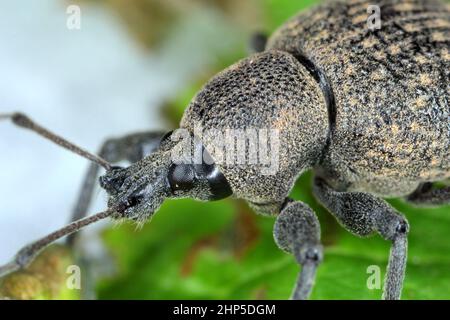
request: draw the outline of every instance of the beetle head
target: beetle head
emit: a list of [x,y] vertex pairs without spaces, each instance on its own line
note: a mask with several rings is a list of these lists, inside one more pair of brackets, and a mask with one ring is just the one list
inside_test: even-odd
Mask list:
[[161,205],[166,198],[191,198],[205,201],[222,199],[232,194],[231,190],[225,178],[220,172],[215,164],[202,163],[198,164],[190,163],[175,163],[172,158],[172,149],[175,144],[171,141],[163,141],[159,149],[144,159],[126,168],[114,167],[104,175],[100,177],[100,186],[107,191],[109,195],[108,207],[115,208],[118,214],[115,218],[123,218],[140,222],[147,220]]

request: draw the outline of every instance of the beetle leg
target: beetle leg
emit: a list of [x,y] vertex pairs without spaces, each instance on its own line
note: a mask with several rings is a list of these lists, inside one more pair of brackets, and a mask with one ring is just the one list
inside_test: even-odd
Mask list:
[[336,218],[346,229],[355,234],[361,236],[365,236],[369,235],[374,231],[378,232],[383,238],[392,242],[390,254],[384,286],[383,293],[383,299],[391,300],[396,299],[400,299],[403,283],[407,258],[407,235],[409,228],[407,221],[401,214],[396,211],[385,201],[367,193],[357,192],[338,192],[329,187],[326,182],[319,178],[315,178],[313,191],[316,197]]
[[420,184],[419,188],[406,198],[406,200],[416,205],[435,206],[450,204],[450,186],[446,186],[441,188],[435,188],[433,183],[425,183],[421,185]]
[[[122,161],[127,161],[134,163],[155,151],[158,147],[162,137],[164,136],[164,132],[145,132],[133,134],[118,138],[105,140],[100,149],[99,155],[109,162],[116,163]],[[89,165],[89,166],[82,184],[76,204],[72,212],[71,221],[75,221],[85,217],[92,199],[93,191],[97,182],[97,180],[100,168],[97,164],[93,163]],[[76,234],[72,234],[67,239],[69,244],[73,243]]]
[[323,257],[323,249],[320,243],[320,227],[319,222],[314,212],[305,203],[294,201],[288,201],[285,205],[281,212],[277,217],[274,229],[274,237],[277,244],[281,249],[294,255],[297,261],[301,266],[301,270],[291,298],[295,300],[301,300],[308,299],[313,287],[317,268]]

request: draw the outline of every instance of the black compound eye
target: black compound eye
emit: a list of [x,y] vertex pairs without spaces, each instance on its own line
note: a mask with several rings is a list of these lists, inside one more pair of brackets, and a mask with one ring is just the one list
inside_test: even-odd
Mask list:
[[185,191],[190,190],[194,187],[195,179],[195,174],[193,165],[185,164],[172,164],[169,170],[168,175],[168,179],[171,187],[173,191],[180,191],[178,190]]

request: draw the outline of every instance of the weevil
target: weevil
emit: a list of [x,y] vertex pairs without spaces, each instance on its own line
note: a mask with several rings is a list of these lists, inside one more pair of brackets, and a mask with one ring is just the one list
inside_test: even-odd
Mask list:
[[[257,213],[275,217],[274,240],[280,248],[293,255],[301,268],[292,293],[292,299],[308,299],[312,290],[317,269],[323,258],[319,223],[313,210],[306,204],[288,197],[298,177],[307,170],[314,171],[313,194],[345,229],[359,236],[367,236],[376,233],[392,243],[383,290],[383,299],[400,299],[406,266],[408,221],[382,198],[401,197],[417,205],[445,205],[450,203],[450,187],[436,184],[450,179],[450,111],[449,100],[450,56],[449,52],[450,7],[442,2],[433,0],[392,0],[376,1],[354,0],[327,2],[295,16],[278,29],[257,52],[231,66],[211,79],[193,99],[185,111],[180,126],[192,140],[184,146],[202,151],[201,161],[174,161],[174,150],[179,147],[174,131],[168,134],[149,132],[108,140],[102,147],[98,157],[90,154],[38,125],[25,115],[18,113],[1,116],[20,126],[27,128],[93,161],[84,183],[74,215],[75,222],[21,249],[13,261],[0,269],[2,275],[26,266],[47,244],[102,218],[128,219],[141,222],[147,220],[154,214],[165,199],[187,197],[207,201],[221,199],[231,196],[246,200]],[[264,163],[226,161],[217,150],[218,133],[229,130],[247,133],[247,129],[276,131],[278,144],[264,149],[278,159],[276,171],[268,173]],[[99,179],[100,185],[109,195],[108,210],[89,217],[85,217],[95,181],[99,174],[99,164],[107,170]],[[370,15],[368,8],[376,4],[381,12],[380,28],[369,28],[367,21]],[[253,143],[246,140],[243,150],[244,159],[253,158]],[[213,130],[216,134],[196,135],[196,127]],[[134,163],[124,168],[110,164],[124,159]]]

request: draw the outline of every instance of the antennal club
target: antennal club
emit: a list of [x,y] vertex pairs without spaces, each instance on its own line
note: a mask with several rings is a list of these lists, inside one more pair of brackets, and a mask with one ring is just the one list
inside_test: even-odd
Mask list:
[[0,120],[10,119],[14,124],[18,126],[32,131],[53,142],[58,145],[83,157],[102,166],[108,171],[112,168],[111,164],[102,158],[87,151],[81,148],[61,137],[55,134],[34,122],[27,116],[25,114],[16,112],[17,113],[5,114],[0,114]]

